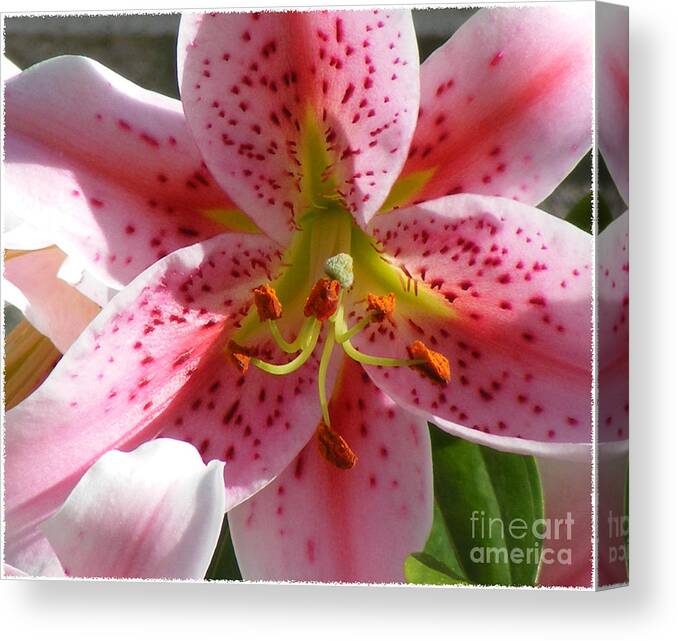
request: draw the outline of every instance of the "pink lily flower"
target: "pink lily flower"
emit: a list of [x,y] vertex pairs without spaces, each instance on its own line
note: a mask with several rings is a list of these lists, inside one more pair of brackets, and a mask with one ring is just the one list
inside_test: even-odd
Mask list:
[[552,456],[576,456],[590,448],[591,236],[532,207],[552,191],[591,145],[591,14],[586,8],[550,8],[481,10],[420,68],[410,14],[402,11],[206,15],[184,17],[179,38],[179,75],[183,106],[140,90],[88,60],[65,58],[45,62],[9,80],[6,95],[9,204],[34,213],[60,246],[110,286],[126,286],[77,339],[45,384],[7,416],[7,513],[9,549],[20,549],[27,536],[55,510],[90,466],[111,448],[130,449],[161,434],[196,444],[205,460],[223,459],[227,509],[256,497],[229,513],[235,545],[246,578],[401,581],[403,555],[421,548],[430,528],[432,494],[427,420],[456,435],[505,450]]
[[225,505],[222,462],[214,461],[205,466],[194,446],[171,439],[158,439],[141,446],[131,453],[112,451],[104,455],[87,471],[58,511],[43,524],[29,547],[13,560],[16,565],[5,565],[4,576],[108,577],[134,578],[202,579],[207,571],[220,533]]

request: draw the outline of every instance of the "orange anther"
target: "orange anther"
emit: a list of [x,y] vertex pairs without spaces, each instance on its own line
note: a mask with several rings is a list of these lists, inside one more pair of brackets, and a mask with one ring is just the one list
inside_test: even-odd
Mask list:
[[372,313],[373,318],[379,322],[381,322],[385,319],[391,320],[393,312],[395,308],[395,297],[394,293],[390,293],[384,296],[380,296],[368,293],[367,298],[367,310]]
[[267,284],[263,284],[253,290],[254,296],[254,302],[257,309],[260,321],[276,320],[282,317],[282,306],[274,289]]
[[339,295],[341,287],[339,281],[322,278],[315,283],[306,301],[304,308],[304,313],[307,318],[313,316],[320,321],[324,321],[330,318],[336,311],[339,301]]
[[248,348],[238,345],[235,341],[231,340],[228,344],[228,352],[232,361],[240,371],[244,374],[247,372],[252,354],[252,350]]
[[422,341],[416,340],[408,346],[408,351],[410,358],[425,361],[413,367],[437,384],[446,385],[451,381],[451,374],[449,360],[443,355],[428,348]]
[[345,470],[353,468],[357,462],[357,457],[351,449],[343,437],[333,430],[321,420],[317,428],[318,444],[320,452],[325,459],[340,469]]

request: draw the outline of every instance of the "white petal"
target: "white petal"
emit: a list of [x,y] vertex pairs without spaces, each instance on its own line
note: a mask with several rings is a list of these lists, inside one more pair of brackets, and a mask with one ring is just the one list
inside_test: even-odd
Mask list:
[[58,556],[68,576],[101,577],[199,579],[204,578],[219,536],[225,508],[225,498],[222,461],[211,461],[206,467],[195,448],[185,442],[169,439],[159,439],[146,443],[130,453],[115,451],[108,452],[85,474],[59,511],[41,527]]

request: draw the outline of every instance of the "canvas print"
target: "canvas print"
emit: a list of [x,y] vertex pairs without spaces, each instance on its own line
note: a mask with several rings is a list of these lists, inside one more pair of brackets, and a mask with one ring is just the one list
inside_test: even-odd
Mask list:
[[628,575],[628,15],[625,9],[589,1],[432,9],[389,7],[344,10],[102,15],[4,15],[3,237],[4,363],[4,577],[261,581],[422,585],[589,588],[625,584]]

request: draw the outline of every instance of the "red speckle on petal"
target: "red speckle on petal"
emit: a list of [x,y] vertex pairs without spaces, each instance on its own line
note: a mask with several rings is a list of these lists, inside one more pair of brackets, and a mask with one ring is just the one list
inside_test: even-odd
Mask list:
[[496,67],[501,61],[503,59],[504,55],[503,51],[497,51],[491,60],[489,64],[490,67]]

